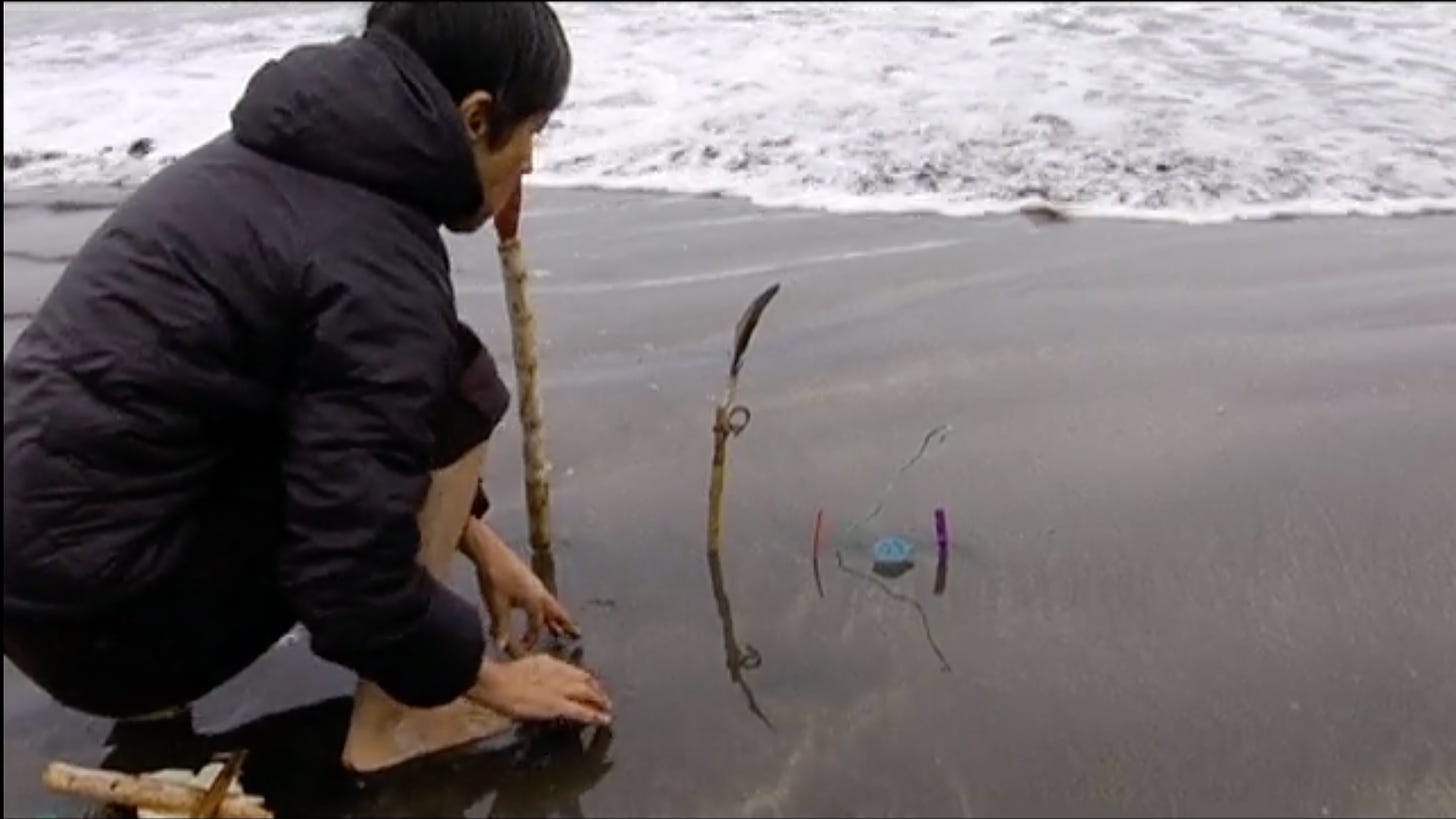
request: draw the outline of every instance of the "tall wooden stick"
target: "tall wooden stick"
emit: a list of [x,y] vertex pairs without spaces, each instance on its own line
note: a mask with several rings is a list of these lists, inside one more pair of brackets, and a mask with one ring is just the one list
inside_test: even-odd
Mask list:
[[509,203],[494,218],[499,240],[499,251],[510,322],[517,384],[519,415],[522,427],[523,467],[531,547],[536,554],[549,552],[551,545],[549,490],[549,465],[545,454],[543,409],[537,380],[538,370],[535,317],[529,298],[527,284],[528,272],[518,237],[522,192],[519,184]]
[[726,477],[727,443],[729,437],[740,435],[750,421],[751,413],[747,407],[735,404],[737,384],[747,348],[764,310],[780,289],[779,284],[774,284],[756,297],[745,310],[736,326],[733,356],[722,402],[715,408],[714,433],[714,446],[710,477],[708,521],[708,551],[716,556],[720,548],[722,501]]

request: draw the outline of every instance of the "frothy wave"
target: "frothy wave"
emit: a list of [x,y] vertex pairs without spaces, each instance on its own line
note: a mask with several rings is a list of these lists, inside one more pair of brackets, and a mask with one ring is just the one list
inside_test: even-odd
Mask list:
[[[1456,13],[1443,4],[1083,5],[1039,4],[563,4],[558,6],[577,52],[573,91],[539,150],[537,183],[734,195],[763,204],[859,212],[928,211],[962,216],[1009,212],[1034,203],[1051,203],[1081,215],[1202,222],[1301,215],[1389,215],[1456,211],[1456,62]],[[82,16],[54,11],[50,4],[5,5],[5,180],[7,187],[74,182],[130,185],[224,129],[227,112],[255,67],[294,44],[339,36],[357,28],[363,9],[355,3],[196,7],[183,16],[119,3]],[[126,146],[143,137],[155,140],[154,153],[132,157]]]

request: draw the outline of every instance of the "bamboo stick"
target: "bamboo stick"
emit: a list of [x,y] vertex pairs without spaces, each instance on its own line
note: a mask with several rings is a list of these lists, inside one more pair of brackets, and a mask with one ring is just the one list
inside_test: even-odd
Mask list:
[[722,501],[726,479],[727,443],[729,437],[740,435],[749,423],[751,412],[747,407],[735,404],[738,380],[747,348],[764,310],[780,289],[780,284],[774,284],[758,295],[745,310],[736,326],[733,354],[723,400],[715,409],[714,424],[714,446],[710,477],[708,521],[708,549],[711,555],[718,554],[721,544]]
[[[51,762],[42,774],[42,785],[56,792],[80,796],[100,802],[185,816],[192,816],[206,791],[199,787],[110,771],[90,769],[59,762]],[[227,795],[218,806],[216,816],[226,819],[271,819],[273,813],[264,807],[259,797]]]
[[725,479],[727,452],[727,441],[732,431],[729,425],[729,410],[731,405],[728,401],[716,408],[713,431],[714,435],[714,443],[710,477],[708,524],[708,534],[709,552],[714,555],[719,553],[721,539],[721,513]]
[[518,235],[522,191],[519,185],[510,201],[494,218],[499,240],[499,252],[510,320],[522,437],[523,468],[531,547],[535,553],[549,552],[551,544],[549,489],[549,464],[546,458],[543,410],[538,383],[538,364],[535,315],[530,301],[527,283],[528,273]]

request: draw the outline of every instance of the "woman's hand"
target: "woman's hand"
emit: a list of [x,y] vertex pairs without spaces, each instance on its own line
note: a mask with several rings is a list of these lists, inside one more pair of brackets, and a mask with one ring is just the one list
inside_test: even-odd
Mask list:
[[612,704],[598,681],[586,671],[548,655],[534,655],[522,659],[500,662],[488,661],[482,665],[476,684],[467,692],[467,698],[513,719],[524,721],[539,721],[563,719],[591,725],[610,725]]
[[[533,649],[546,629],[555,635],[579,636],[579,631],[568,613],[521,559],[480,520],[471,518],[465,532],[463,549],[475,564],[482,597],[492,622],[492,638],[502,650],[517,657]],[[529,623],[525,636],[519,642],[510,634],[511,616],[514,609],[526,611]]]

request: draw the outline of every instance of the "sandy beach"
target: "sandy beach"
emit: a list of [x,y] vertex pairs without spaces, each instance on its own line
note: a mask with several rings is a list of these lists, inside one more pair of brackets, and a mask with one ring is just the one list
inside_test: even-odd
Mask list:
[[[191,724],[114,738],[111,724],[64,711],[4,665],[4,814],[77,811],[38,785],[46,759],[138,769],[197,766],[221,749],[252,748],[245,784],[283,814],[348,815],[1450,815],[1456,812],[1456,218],[1295,220],[1200,227],[1130,222],[838,215],[762,210],[731,199],[533,189],[523,225],[540,326],[561,597],[585,627],[585,662],[607,680],[619,713],[611,736],[544,735],[356,783],[337,768],[351,678],[290,643],[198,705]],[[5,194],[4,349],[118,194],[78,189]],[[749,351],[738,399],[754,411],[751,426],[731,443],[720,595],[715,595],[703,537],[711,421],[739,311],[771,282],[783,283]],[[451,236],[460,308],[509,370],[510,351],[493,241]],[[525,548],[518,428],[514,414],[492,449],[489,480],[497,528]],[[914,569],[895,579],[869,575],[871,542],[895,534],[916,544]],[[943,593],[937,595],[932,511],[946,508],[953,538]],[[819,595],[810,538],[817,509],[827,516]],[[475,594],[462,564],[457,586]]]

